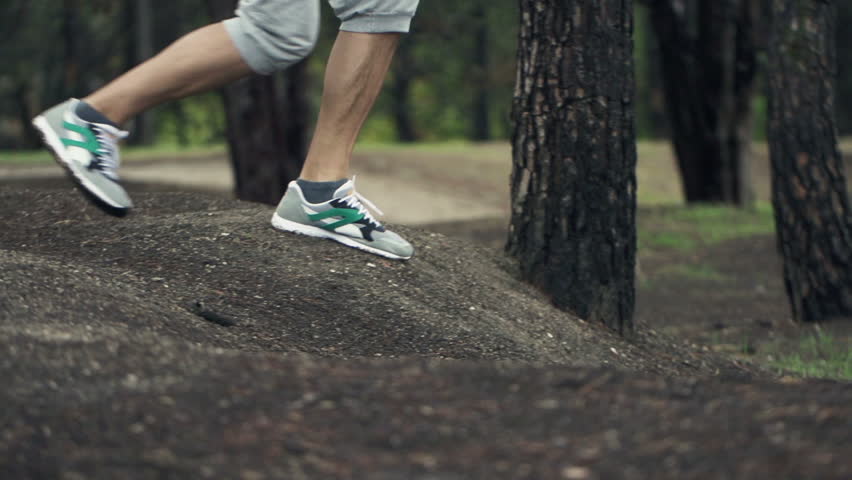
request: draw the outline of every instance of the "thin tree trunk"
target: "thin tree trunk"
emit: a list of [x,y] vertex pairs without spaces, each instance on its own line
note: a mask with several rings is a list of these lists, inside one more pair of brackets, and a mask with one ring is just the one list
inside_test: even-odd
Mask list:
[[[274,205],[279,201],[289,182],[297,178],[304,162],[307,145],[307,127],[308,103],[305,97],[307,78],[306,61],[302,61],[285,72],[267,76],[256,75],[237,82],[223,89],[229,148],[235,178],[237,198]],[[214,18],[223,19],[232,16],[234,7],[233,0],[207,0],[208,8]]]
[[389,90],[392,101],[392,112],[396,129],[397,140],[404,143],[417,142],[420,138],[412,114],[413,110],[410,100],[412,82],[416,72],[411,50],[411,40],[407,38],[402,40],[397,50],[395,61],[393,65],[393,80]]
[[837,2],[838,13],[837,30],[837,44],[846,47],[838,50],[838,89],[837,94],[840,101],[837,106],[838,122],[838,129],[841,136],[852,134],[852,49],[847,47],[852,44],[852,2]]
[[517,79],[513,109],[514,131],[513,139],[512,216],[507,251],[519,260],[521,275],[549,294],[556,305],[591,321],[603,323],[624,334],[633,328],[635,255],[636,249],[636,154],[633,110],[634,82],[632,47],[633,9],[630,0],[521,0],[521,21]]
[[[135,0],[134,43],[134,59],[136,64],[141,63],[152,57],[154,53],[153,36],[153,9],[151,0]],[[133,143],[140,145],[152,145],[155,141],[156,134],[155,114],[154,110],[148,110],[135,118],[133,132]]]
[[80,95],[80,77],[81,73],[80,64],[80,49],[79,45],[81,25],[80,16],[80,0],[63,0],[62,7],[63,64],[62,81],[59,89],[61,93],[58,98],[66,98]]
[[772,0],[773,26],[768,55],[769,138],[772,169],[773,200],[779,249],[783,258],[785,282],[795,320],[807,322],[852,315],[852,219],[841,154],[838,147],[834,115],[836,64],[835,24],[836,15],[834,2],[821,0]]
[[486,141],[491,139],[490,106],[490,97],[489,93],[490,83],[490,71],[488,21],[486,8],[480,1],[476,5],[472,19],[474,31],[474,43],[473,62],[476,70],[474,76],[476,85],[472,113],[472,140],[477,141]]
[[754,200],[748,172],[748,156],[751,131],[751,102],[757,70],[757,59],[754,32],[754,3],[749,0],[658,0],[646,2],[652,7],[652,19],[662,58],[662,73],[674,144],[687,202],[717,202],[747,205]]
[[641,4],[637,4],[635,10],[635,20],[637,35],[635,35],[637,91],[636,108],[637,135],[653,139],[666,139],[671,138],[666,109],[665,96],[665,90],[658,76],[661,70],[659,48],[653,36],[650,9]]
[[14,101],[17,108],[15,110],[18,116],[18,120],[20,124],[26,126],[22,130],[23,135],[20,139],[20,148],[37,148],[42,144],[41,137],[37,134],[35,129],[29,127],[31,120],[35,115],[30,106],[30,86],[28,82],[18,83],[15,89]]

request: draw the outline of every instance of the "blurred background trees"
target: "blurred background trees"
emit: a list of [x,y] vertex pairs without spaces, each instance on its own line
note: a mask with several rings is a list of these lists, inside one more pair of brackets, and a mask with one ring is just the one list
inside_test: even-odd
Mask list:
[[673,143],[677,158],[687,203],[707,202],[749,205],[752,201],[747,155],[752,133],[752,106],[758,71],[757,58],[760,39],[759,3],[748,0],[646,0],[659,51],[659,81],[663,84]]
[[[206,0],[174,0],[169,2],[93,0],[6,0],[0,6],[0,40],[14,48],[0,48],[0,149],[38,148],[39,143],[28,127],[29,117],[69,96],[83,96],[189,31],[211,21]],[[414,27],[419,35],[408,36],[402,44],[382,98],[365,129],[363,139],[375,142],[507,139],[509,135],[509,114],[515,74],[515,52],[517,25],[517,6],[512,2],[430,0],[422,6]],[[155,109],[156,121],[143,116],[132,125],[134,144],[166,143],[189,146],[225,142],[226,115],[222,100],[214,93],[190,98]],[[338,22],[323,1],[323,28],[316,55],[305,68],[304,94],[311,114],[318,106],[325,60],[337,31]],[[219,8],[233,11],[235,1],[215,2]]]
[[[0,4],[0,40],[4,41],[0,54],[0,148],[36,148],[39,144],[25,122],[36,112],[67,97],[82,96],[167,45],[186,32],[210,21],[206,0],[173,0],[169,2],[94,0],[6,0]],[[374,142],[464,140],[508,140],[510,133],[509,120],[515,72],[518,19],[518,2],[431,0],[422,4],[413,28],[417,32],[403,41],[384,93],[365,130],[363,139]],[[689,104],[696,99],[677,96],[677,75],[688,78],[707,73],[710,98],[717,98],[731,60],[711,47],[727,40],[723,21],[734,4],[758,4],[741,0],[708,3],[698,0],[648,0],[636,7],[637,129],[640,139],[665,138],[686,128],[682,113],[713,107]],[[149,127],[144,120],[134,125],[134,143],[164,143],[194,145],[224,142],[225,114],[220,97],[211,93],[161,107]],[[318,103],[324,61],[336,33],[337,21],[324,4],[323,28],[317,53],[307,67],[306,95],[313,110]],[[740,130],[761,139],[765,138],[766,103],[761,92],[746,88],[740,99],[750,98],[751,120],[745,113],[745,104],[738,105]],[[838,91],[841,98],[852,98],[852,50],[840,49]],[[838,2],[839,12],[837,38],[841,45],[852,44],[852,3]],[[837,102],[838,124],[841,134],[852,134],[852,102]],[[752,85],[749,51],[740,49],[734,69],[746,77],[741,86]],[[692,71],[674,71],[668,66],[679,58],[696,68]],[[736,38],[748,38],[742,16],[732,16],[738,20]],[[706,3],[714,13],[698,21],[699,7]],[[682,112],[675,119],[666,110]],[[703,194],[695,198],[715,199]]]
[[[692,202],[722,202],[748,206],[751,200],[748,167],[748,140],[766,138],[766,98],[760,87],[764,83],[766,30],[753,10],[761,3],[742,0],[643,0],[635,6],[636,122],[638,139],[673,139],[686,199]],[[0,149],[38,148],[38,141],[27,123],[34,114],[70,96],[82,96],[166,46],[181,35],[211,21],[207,0],[174,0],[167,2],[124,0],[6,0],[0,4],[0,102]],[[422,4],[413,28],[416,34],[404,38],[383,94],[361,137],[366,142],[460,141],[508,140],[511,134],[510,113],[516,74],[516,53],[519,19],[518,2],[431,0]],[[228,110],[222,96],[215,92],[162,106],[128,126],[133,130],[132,143],[189,146],[226,143]],[[309,133],[321,92],[323,66],[339,24],[323,1],[323,28],[317,52],[305,66],[297,85],[289,84],[287,75],[273,78],[277,89],[302,99],[295,110],[283,105],[293,123]],[[852,69],[852,49],[840,49],[837,110],[839,134],[852,135],[852,101]],[[838,10],[837,44],[852,45],[852,2],[835,2]],[[221,0],[219,14],[231,9],[237,0]]]

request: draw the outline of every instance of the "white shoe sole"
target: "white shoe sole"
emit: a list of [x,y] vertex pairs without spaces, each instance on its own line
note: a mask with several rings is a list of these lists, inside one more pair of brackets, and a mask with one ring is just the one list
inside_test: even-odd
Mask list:
[[39,131],[45,144],[51,152],[58,164],[66,170],[76,183],[113,209],[120,210],[128,210],[131,206],[120,205],[111,199],[99,188],[85,177],[78,174],[76,170],[79,166],[73,165],[71,160],[65,157],[65,148],[60,139],[43,116],[38,116],[32,122],[33,126]]
[[272,218],[272,226],[278,230],[287,232],[300,234],[312,237],[330,239],[350,247],[368,252],[373,254],[392,259],[403,260],[411,259],[411,256],[405,257],[397,255],[372,247],[362,244],[346,236],[325,230],[321,228],[302,224],[284,219],[275,213]]

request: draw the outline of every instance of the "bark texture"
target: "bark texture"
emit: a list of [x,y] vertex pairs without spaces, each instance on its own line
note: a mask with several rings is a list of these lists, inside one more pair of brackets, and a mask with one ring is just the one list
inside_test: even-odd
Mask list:
[[[307,77],[306,60],[283,72],[268,76],[255,75],[237,82],[223,89],[230,155],[235,178],[237,199],[276,205],[286,189],[287,184],[298,177],[306,156],[309,106],[306,96]],[[232,16],[235,4],[232,0],[208,0],[209,11],[216,20]]]
[[794,318],[800,321],[818,321],[852,314],[852,221],[841,154],[838,147],[834,115],[836,63],[835,24],[836,18],[834,2],[822,0],[770,0],[772,4],[773,25],[768,58],[769,133],[773,194],[779,249],[784,261],[784,276]]
[[672,128],[672,136],[687,202],[708,202],[747,205],[753,201],[748,165],[748,150],[752,129],[751,105],[757,74],[757,62],[759,2],[751,0],[645,0],[652,10],[652,22],[661,54],[662,78],[666,92],[666,103]]
[[633,10],[631,0],[521,0],[521,21],[517,78],[513,109],[514,132],[513,137],[512,216],[507,251],[519,260],[521,275],[551,295],[554,304],[590,321],[601,322],[622,333],[632,330],[634,303],[636,184],[635,174],[636,156],[633,110],[634,82],[632,47]]

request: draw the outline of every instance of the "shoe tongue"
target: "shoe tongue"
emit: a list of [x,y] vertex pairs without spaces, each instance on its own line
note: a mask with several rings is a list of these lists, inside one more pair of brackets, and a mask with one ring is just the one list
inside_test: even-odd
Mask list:
[[354,183],[350,180],[349,180],[338,188],[334,193],[332,197],[336,199],[343,198],[352,194],[354,190]]

